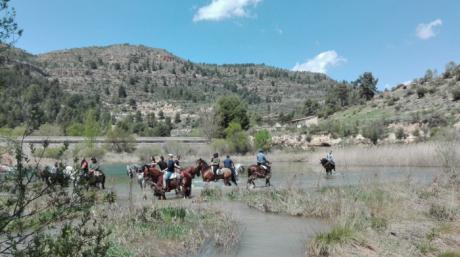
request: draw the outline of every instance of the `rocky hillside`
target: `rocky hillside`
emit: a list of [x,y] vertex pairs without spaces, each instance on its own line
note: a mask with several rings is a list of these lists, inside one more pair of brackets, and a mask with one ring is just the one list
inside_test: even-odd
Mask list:
[[94,47],[74,49],[53,52],[39,55],[34,59],[52,79],[58,79],[62,87],[69,92],[99,94],[104,102],[113,105],[120,105],[128,103],[140,105],[161,102],[180,104],[183,108],[191,110],[203,104],[214,102],[217,97],[229,94],[237,94],[248,102],[253,110],[258,109],[266,113],[273,109],[289,111],[308,97],[322,98],[330,87],[336,85],[335,81],[322,74],[302,72],[294,72],[262,65],[249,64],[227,65],[214,65],[194,63],[173,55],[165,50],[124,44],[101,47]]

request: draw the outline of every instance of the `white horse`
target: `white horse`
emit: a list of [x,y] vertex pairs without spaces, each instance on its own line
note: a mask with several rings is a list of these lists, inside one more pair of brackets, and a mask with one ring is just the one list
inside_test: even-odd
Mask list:
[[240,163],[236,163],[235,166],[235,171],[237,179],[238,180],[240,174],[242,174],[245,170],[245,169],[244,165]]
[[142,190],[144,190],[146,186],[146,182],[144,177],[144,173],[142,169],[143,168],[137,165],[133,164],[132,165],[128,165],[126,166],[127,170],[127,174],[132,180],[134,177],[135,176],[139,185]]

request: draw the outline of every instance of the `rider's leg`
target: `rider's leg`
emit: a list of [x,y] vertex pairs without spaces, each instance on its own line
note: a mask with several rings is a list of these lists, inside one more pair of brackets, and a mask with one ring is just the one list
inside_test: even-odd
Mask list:
[[217,181],[217,169],[219,169],[215,166],[212,166],[214,177],[214,181]]

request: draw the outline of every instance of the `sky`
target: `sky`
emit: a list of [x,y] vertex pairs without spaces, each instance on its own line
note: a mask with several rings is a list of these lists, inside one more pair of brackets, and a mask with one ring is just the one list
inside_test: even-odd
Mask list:
[[384,89],[423,76],[427,69],[436,69],[440,74],[449,61],[460,62],[460,1],[455,0],[262,0],[50,0],[12,0],[11,5],[16,8],[18,25],[25,31],[16,46],[35,54],[56,50],[89,46],[100,46],[123,43],[136,44],[165,49],[178,56],[196,62],[221,64],[238,63],[261,63],[291,70],[322,72],[337,80],[354,81],[364,72],[371,71],[379,80],[379,88]]

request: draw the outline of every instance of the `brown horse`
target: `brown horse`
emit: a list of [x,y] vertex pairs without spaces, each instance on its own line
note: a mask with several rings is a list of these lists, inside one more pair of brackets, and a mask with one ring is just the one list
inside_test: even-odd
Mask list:
[[169,187],[165,190],[163,186],[163,177],[164,173],[157,169],[149,166],[145,165],[143,169],[144,171],[144,177],[146,181],[151,183],[151,186],[154,191],[155,196],[158,196],[158,200],[166,199],[165,193],[175,189],[176,195],[181,189],[185,198],[189,198],[191,194],[192,181],[195,175],[200,175],[200,171],[197,167],[193,166],[180,170],[180,179],[172,179],[169,184]]
[[[222,169],[222,174],[216,176],[216,179],[215,177],[211,167],[205,161],[200,158],[197,162],[198,167],[202,174],[203,181],[206,182],[210,182],[215,180],[215,179],[219,180],[222,179],[224,180],[224,184],[228,186],[231,186],[232,172],[230,169],[220,167],[221,171]],[[233,181],[235,184],[236,186],[236,181]]]
[[257,165],[252,165],[247,168],[248,173],[248,178],[247,185],[248,185],[252,184],[255,188],[255,180],[258,178],[265,178],[266,182],[265,186],[271,186],[270,180],[271,178],[271,169],[269,166],[267,171],[261,167]]

